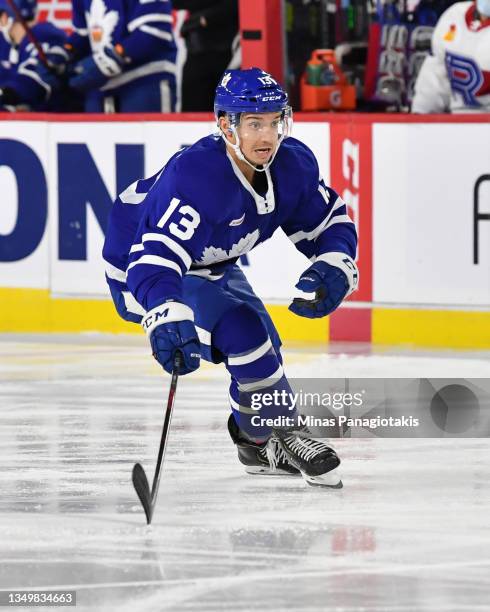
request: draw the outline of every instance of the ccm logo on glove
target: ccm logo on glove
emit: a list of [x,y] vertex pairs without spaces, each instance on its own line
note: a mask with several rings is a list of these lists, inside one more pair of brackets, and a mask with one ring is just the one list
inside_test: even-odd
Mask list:
[[141,324],[148,337],[155,328],[163,323],[178,322],[185,320],[194,321],[194,315],[191,308],[179,302],[170,301],[162,304],[148,311]]
[[142,326],[150,340],[153,355],[156,359],[168,373],[172,373],[176,350],[180,351],[182,355],[182,364],[179,371],[180,374],[187,374],[197,369],[200,364],[200,345],[196,329],[193,322],[194,318],[192,309],[182,303],[171,301],[162,304],[150,310],[142,320]]

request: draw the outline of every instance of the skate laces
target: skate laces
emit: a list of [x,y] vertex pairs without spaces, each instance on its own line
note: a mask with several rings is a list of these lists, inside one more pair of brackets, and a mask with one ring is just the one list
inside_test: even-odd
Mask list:
[[275,438],[270,438],[265,448],[260,450],[260,454],[265,458],[266,458],[271,468],[271,471],[275,471],[277,467],[280,462],[289,463],[286,454],[279,444]]
[[295,454],[306,461],[308,461],[315,458],[323,452],[330,450],[329,447],[322,442],[309,438],[303,438],[296,435],[289,435],[284,440],[291,452]]

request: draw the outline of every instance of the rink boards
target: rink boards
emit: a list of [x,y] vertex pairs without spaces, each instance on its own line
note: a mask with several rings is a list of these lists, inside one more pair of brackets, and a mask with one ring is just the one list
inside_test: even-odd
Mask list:
[[[311,147],[317,156],[323,176],[344,198],[356,223],[360,238],[358,261],[361,277],[360,290],[330,318],[314,322],[291,315],[287,310],[298,276],[308,264],[281,232],[242,259],[242,266],[256,291],[268,305],[284,339],[307,341],[346,340],[425,346],[490,347],[490,126],[488,116],[447,117],[437,116],[419,118],[409,116],[297,114],[293,134]],[[78,331],[139,332],[138,328],[119,320],[108,297],[100,254],[108,214],[114,196],[139,177],[155,173],[176,150],[213,131],[212,117],[205,115],[164,115],[101,117],[32,115],[27,121],[0,114],[0,192],[3,196],[0,211],[0,331]]]

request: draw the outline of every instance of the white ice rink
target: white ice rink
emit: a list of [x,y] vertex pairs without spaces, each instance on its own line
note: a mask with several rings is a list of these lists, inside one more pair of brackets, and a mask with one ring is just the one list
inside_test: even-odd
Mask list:
[[[78,610],[130,612],[149,611],[336,611],[341,612],[490,611],[490,441],[486,439],[343,439],[335,442],[342,463],[343,490],[312,489],[297,478],[246,476],[227,433],[227,383],[224,368],[205,364],[195,375],[181,378],[157,507],[151,528],[146,526],[142,510],[131,483],[131,466],[139,460],[152,477],[158,447],[169,379],[151,359],[145,338],[89,336],[0,336],[0,536],[1,542],[0,589],[76,589]],[[346,377],[490,377],[489,353],[384,352],[370,353],[368,347],[331,347],[328,355],[315,348],[286,351],[286,369],[289,376]]]

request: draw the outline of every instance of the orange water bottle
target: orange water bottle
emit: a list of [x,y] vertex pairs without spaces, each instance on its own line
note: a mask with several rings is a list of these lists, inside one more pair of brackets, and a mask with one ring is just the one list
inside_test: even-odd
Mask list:
[[310,59],[307,64],[305,73],[301,79],[301,106],[303,111],[328,110],[353,110],[356,105],[356,94],[355,87],[349,84],[347,78],[338,65],[334,51],[330,49],[318,49],[313,51]]

